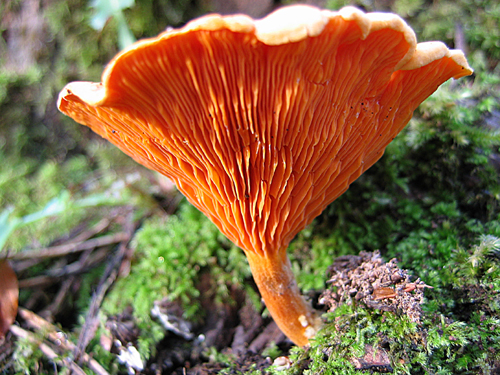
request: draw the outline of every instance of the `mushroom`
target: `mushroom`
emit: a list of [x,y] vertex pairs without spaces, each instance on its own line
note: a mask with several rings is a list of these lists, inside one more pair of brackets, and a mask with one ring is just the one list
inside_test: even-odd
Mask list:
[[258,21],[243,15],[228,16],[208,15],[195,20],[180,29],[168,30],[157,37],[137,42],[116,56],[105,69],[101,83],[71,82],[60,93],[58,106],[61,111],[107,139],[140,163],[171,178],[190,202],[209,217],[225,235],[245,252],[254,278],[267,308],[282,331],[297,345],[306,345],[319,326],[319,320],[300,294],[286,253],[289,242],[329,204],[348,189],[349,185],[382,156],[385,148],[409,121],[415,108],[449,78],[459,78],[473,73],[462,52],[449,49],[441,42],[417,43],[413,30],[398,16],[385,13],[365,13],[352,7],[331,11],[297,5],[282,8]]

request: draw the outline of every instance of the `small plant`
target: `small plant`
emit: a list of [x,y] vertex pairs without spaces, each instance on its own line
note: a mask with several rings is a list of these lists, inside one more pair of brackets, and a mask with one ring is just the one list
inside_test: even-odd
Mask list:
[[109,18],[113,18],[117,25],[118,41],[120,49],[123,49],[135,42],[135,38],[129,28],[123,13],[123,10],[134,6],[134,0],[92,0],[91,6],[96,11],[90,22],[91,26],[97,30],[101,30]]

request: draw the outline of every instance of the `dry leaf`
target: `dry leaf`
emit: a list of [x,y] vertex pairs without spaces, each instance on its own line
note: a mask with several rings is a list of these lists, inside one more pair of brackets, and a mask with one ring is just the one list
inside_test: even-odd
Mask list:
[[385,287],[381,287],[374,289],[374,290],[372,295],[374,300],[377,300],[396,297],[396,293],[394,289],[393,288]]
[[8,331],[10,327],[15,320],[17,314],[19,291],[17,278],[15,273],[7,260],[0,260],[0,339],[2,339]]

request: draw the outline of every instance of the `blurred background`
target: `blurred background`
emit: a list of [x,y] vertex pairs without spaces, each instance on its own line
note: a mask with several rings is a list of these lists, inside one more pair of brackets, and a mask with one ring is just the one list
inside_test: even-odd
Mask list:
[[[154,36],[169,27],[181,26],[190,19],[208,12],[229,13],[242,12],[258,18],[286,3],[263,0],[221,0],[179,1],[157,0],[71,0],[67,1],[33,0],[5,0],[0,5],[2,39],[0,37],[0,155],[2,162],[0,181],[0,205],[4,215],[23,216],[43,208],[45,204],[65,191],[71,191],[72,199],[88,193],[90,188],[96,192],[109,187],[104,176],[96,177],[96,172],[109,173],[108,157],[114,159],[113,168],[125,168],[129,163],[90,131],[58,112],[56,105],[58,93],[66,83],[76,80],[98,81],[106,64],[119,50],[137,39]],[[477,74],[490,73],[491,80],[497,78],[500,55],[500,6],[494,1],[464,0],[458,1],[381,0],[350,2],[367,11],[393,11],[402,16],[414,28],[420,41],[442,40],[450,47],[464,50]],[[37,241],[44,244],[60,227],[47,229],[42,239],[26,236],[8,236],[10,249],[17,249]],[[496,97],[489,97],[487,102],[491,111],[486,121],[491,127],[498,127],[498,115]],[[344,0],[306,2],[335,9],[350,3]]]
[[[158,354],[166,329],[148,315],[155,302],[176,300],[182,317],[203,327],[208,302],[202,299],[204,274],[211,275],[207,295],[228,308],[225,317],[237,315],[249,298],[259,311],[260,304],[243,255],[186,202],[167,179],[141,167],[87,129],[57,111],[57,95],[67,82],[78,80],[99,82],[103,69],[116,53],[138,39],[154,36],[169,27],[178,27],[205,13],[245,13],[257,18],[292,2],[265,0],[2,0],[0,4],[0,257],[9,257],[20,282],[20,305],[61,328],[79,348],[67,347],[60,352],[91,353],[111,372],[143,372],[128,362],[117,365],[114,343],[121,325],[108,326],[111,320],[133,327],[132,338],[121,340],[135,344],[144,363]],[[451,308],[458,284],[468,285],[464,278],[495,280],[499,267],[488,254],[498,252],[500,232],[500,155],[500,3],[495,0],[408,0],[308,1],[304,3],[335,9],[352,4],[366,11],[393,11],[405,19],[415,31],[419,41],[441,40],[451,48],[462,48],[475,72],[474,76],[447,84],[420,107],[410,125],[387,150],[387,155],[296,239],[289,250],[300,285],[304,290],[324,289],[327,267],[339,255],[379,249],[388,258],[395,256],[408,268],[441,291],[450,317],[467,322],[467,316]],[[1,371],[9,373],[53,373],[53,363],[27,340],[22,347],[9,332],[0,354]],[[464,267],[463,273],[453,279],[448,272],[450,259]],[[489,294],[485,299],[498,299],[498,281]],[[470,258],[482,243],[483,247],[473,268]],[[218,352],[227,344],[214,339],[213,346]],[[176,248],[176,254],[166,260],[166,248]],[[487,308],[493,316],[498,310],[498,302]],[[498,365],[498,350],[491,360],[491,366]],[[214,359],[213,353],[204,353],[205,362]],[[105,281],[120,283],[108,290]],[[87,243],[75,251],[74,243]],[[31,321],[24,314],[20,321]],[[93,321],[94,329],[84,325]]]

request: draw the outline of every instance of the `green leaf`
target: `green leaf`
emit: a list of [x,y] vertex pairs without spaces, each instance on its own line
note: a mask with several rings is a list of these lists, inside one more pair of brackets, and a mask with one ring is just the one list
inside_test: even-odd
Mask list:
[[117,14],[121,14],[122,10],[131,7],[135,4],[134,0],[92,0],[90,6],[95,9],[95,13],[90,22],[91,26],[97,30],[101,30],[104,26],[107,20],[112,17],[116,16]]
[[93,0],[91,3],[91,7],[95,9],[95,13],[90,21],[90,25],[97,30],[101,30],[105,25],[109,18],[114,17],[118,25],[117,31],[118,35],[118,41],[120,49],[123,49],[135,42],[135,39],[127,24],[122,11],[127,8],[134,6],[134,0]]
[[95,194],[79,200],[72,201],[69,191],[65,190],[58,196],[52,199],[40,210],[20,218],[11,215],[14,210],[14,207],[9,207],[0,213],[0,250],[2,249],[12,232],[22,226],[27,225],[46,218],[63,214],[65,211],[78,208],[95,207],[101,205],[116,205],[125,203],[116,199],[111,199],[107,194]]
[[0,250],[2,249],[11,233],[21,224],[21,220],[17,218],[9,218],[14,209],[13,207],[7,207],[0,215]]
[[58,215],[65,211],[68,205],[70,198],[69,191],[63,191],[59,196],[49,201],[43,209],[34,213],[24,216],[21,220],[23,224],[27,224],[52,216]]

